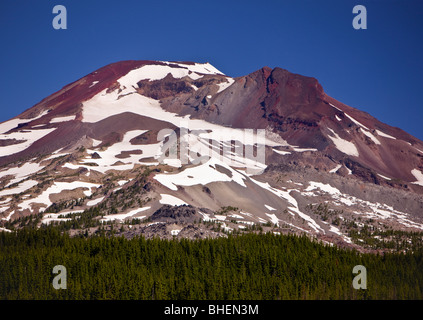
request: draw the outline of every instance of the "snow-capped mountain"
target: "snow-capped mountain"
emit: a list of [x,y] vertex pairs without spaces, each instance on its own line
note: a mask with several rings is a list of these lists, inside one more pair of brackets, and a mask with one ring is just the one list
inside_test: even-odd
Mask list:
[[423,230],[423,142],[401,130],[383,123],[366,113],[346,105],[328,96],[316,79],[295,74],[283,69],[265,67],[246,76],[234,78],[227,76],[208,63],[143,61],[123,61],[106,66],[66,86],[16,117],[0,124],[0,228],[5,231],[23,226],[32,217],[38,224],[79,220],[90,213],[96,223],[72,225],[74,232],[97,232],[99,224],[113,221],[121,225],[121,232],[129,237],[137,233],[167,237],[200,237],[224,235],[229,232],[254,232],[259,229],[264,231],[305,233],[328,242],[363,248],[368,247],[369,237],[378,241],[390,241],[382,234],[387,230],[400,230],[406,235]]

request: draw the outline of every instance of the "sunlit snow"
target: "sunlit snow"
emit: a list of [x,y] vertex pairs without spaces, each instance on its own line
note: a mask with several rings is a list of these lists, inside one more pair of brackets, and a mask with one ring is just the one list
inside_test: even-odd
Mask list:
[[423,186],[423,173],[420,171],[416,169],[414,169],[410,172],[416,177],[417,181],[411,183],[416,184]]
[[396,139],[396,138],[383,132],[376,129],[377,134],[383,137],[391,139]]
[[346,154],[359,157],[359,153],[355,145],[351,142],[343,139],[339,137],[337,133],[335,133],[332,129],[328,128],[331,132],[333,136],[329,135],[328,136],[334,143],[337,148],[337,149]]
[[[117,214],[107,215],[102,218],[101,221],[109,221],[118,220],[122,221],[127,218],[135,216],[137,214],[147,210],[151,208],[152,207],[144,207],[142,208],[133,209],[127,213]],[[140,216],[138,217],[135,218],[141,219],[145,218],[145,216]]]
[[161,198],[159,201],[162,204],[167,204],[173,206],[175,206],[186,205],[187,203],[180,199],[174,196],[167,194],[160,194]]

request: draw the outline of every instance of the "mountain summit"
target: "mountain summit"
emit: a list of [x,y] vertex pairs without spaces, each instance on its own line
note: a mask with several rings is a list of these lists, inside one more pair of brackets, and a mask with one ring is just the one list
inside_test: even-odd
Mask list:
[[32,223],[36,225],[55,223],[74,233],[94,234],[106,225],[121,224],[120,232],[128,237],[141,233],[147,236],[176,237],[213,237],[235,232],[256,232],[260,230],[279,233],[305,233],[322,240],[365,250],[385,248],[382,244],[392,239],[383,239],[386,230],[402,231],[404,236],[423,229],[423,142],[403,131],[383,123],[366,113],[346,105],[327,95],[317,79],[292,73],[283,69],[265,67],[246,76],[231,78],[208,63],[149,61],[123,61],[108,65],[64,87],[13,119],[0,124],[0,230],[8,231]]

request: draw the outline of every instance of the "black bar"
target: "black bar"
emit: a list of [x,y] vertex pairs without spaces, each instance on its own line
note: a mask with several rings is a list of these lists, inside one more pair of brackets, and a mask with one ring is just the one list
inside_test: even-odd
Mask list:
[[316,316],[337,317],[349,315],[360,317],[375,316],[379,319],[383,316],[389,316],[396,312],[406,311],[410,315],[414,310],[419,311],[423,306],[423,301],[380,301],[343,301],[339,300],[333,301],[326,300],[320,301],[313,300],[303,301],[298,300],[286,301],[240,300],[221,300],[215,301],[211,300],[201,301],[196,300],[160,301],[137,301],[133,300],[127,301],[112,301],[108,300],[94,301],[0,301],[0,310],[7,311],[21,315],[25,314],[33,316],[39,315],[50,315],[60,317],[67,316],[79,317],[93,316],[122,317],[132,314],[138,319],[231,319],[235,317],[241,319],[284,319],[290,314],[302,318],[306,316]]

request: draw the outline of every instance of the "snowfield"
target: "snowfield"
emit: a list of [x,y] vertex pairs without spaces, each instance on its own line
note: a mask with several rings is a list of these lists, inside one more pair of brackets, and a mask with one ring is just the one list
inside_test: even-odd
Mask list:
[[[154,156],[159,152],[160,148],[159,149],[160,144],[155,145],[156,147],[152,154],[145,154],[143,149],[147,149],[147,146],[143,146],[131,145],[130,140],[148,131],[149,130],[134,130],[126,132],[121,142],[118,142],[112,145],[105,150],[105,151],[88,149],[92,153],[96,152],[100,157],[99,159],[93,159],[91,156],[81,162],[84,163],[95,163],[98,165],[94,167],[86,166],[85,167],[104,173],[108,170],[112,169],[119,170],[119,169],[123,170],[132,169],[135,164],[139,163],[140,155],[132,154],[125,158],[121,159],[116,157],[118,155],[123,151],[143,150],[143,157]],[[113,165],[120,160],[124,165],[117,166]]]
[[[162,154],[161,149],[163,142],[158,142],[157,144],[141,145],[131,145],[130,140],[148,131],[149,130],[135,130],[126,132],[121,142],[118,142],[110,146],[105,150],[87,149],[91,154],[86,158],[81,160],[79,164],[65,163],[62,167],[74,170],[81,168],[84,168],[100,172],[104,174],[109,170],[131,170],[136,164],[151,165],[158,165],[160,162],[143,162],[139,160],[150,157],[157,159]],[[124,158],[118,158],[117,156],[126,151],[138,151],[141,150],[143,154],[131,154]],[[101,157],[99,158],[92,158],[92,154],[96,153]],[[119,181],[118,184],[121,185],[129,181]],[[95,167],[91,165],[95,163]]]
[[6,188],[0,191],[0,197],[7,195],[9,195],[18,194],[27,190],[38,184],[38,182],[34,180],[26,180],[18,185],[17,187],[13,188]]
[[52,202],[50,199],[50,194],[56,194],[60,193],[65,190],[74,190],[78,188],[89,189],[82,192],[87,196],[90,196],[92,193],[91,188],[96,188],[100,186],[99,184],[77,181],[72,182],[56,182],[46,190],[39,195],[38,197],[29,199],[22,202],[18,205],[23,211],[27,209],[32,210],[32,204],[40,204],[45,207],[51,206]]
[[30,147],[33,143],[47,135],[57,129],[55,128],[48,129],[24,130],[18,132],[14,132],[6,135],[0,135],[0,140],[5,139],[15,139],[22,142],[6,146],[0,146],[0,152],[1,156],[7,156],[18,153]]
[[[193,65],[178,63],[164,62],[173,65],[172,67],[168,65],[146,65],[136,69],[132,70],[127,74],[119,79],[118,81],[122,88],[124,88],[122,94],[126,94],[132,92],[134,92],[138,82],[144,80],[154,81],[155,80],[160,80],[164,78],[170,73],[174,79],[179,79],[187,76],[194,80],[201,78],[205,74],[218,74],[223,75],[221,72],[208,63],[202,64],[197,63]],[[174,66],[175,65],[179,66],[179,68]]]
[[[241,95],[251,94],[252,105],[260,106],[260,100],[272,91],[255,93],[254,86],[240,85],[242,78],[229,78],[208,63],[165,62],[140,66],[117,79],[125,69],[117,69],[112,83],[109,70],[105,79],[82,81],[84,90],[97,86],[85,92],[91,97],[76,108],[64,108],[74,104],[74,99],[68,100],[69,91],[64,90],[52,97],[63,95],[59,108],[45,103],[24,114],[36,114],[40,109],[49,107],[53,113],[43,112],[33,119],[13,119],[0,124],[0,158],[30,148],[23,158],[14,157],[0,169],[0,210],[2,225],[8,227],[7,221],[37,213],[42,214],[42,224],[69,220],[72,213],[81,213],[96,206],[102,210],[98,219],[103,222],[144,219],[163,205],[177,206],[194,205],[204,221],[213,221],[229,232],[234,228],[255,231],[257,227],[276,233],[306,233],[319,240],[352,243],[347,235],[359,225],[401,230],[423,229],[416,203],[417,196],[386,189],[401,175],[413,192],[423,185],[423,169],[418,166],[420,142],[398,133],[403,139],[414,142],[386,140],[396,138],[375,128],[394,133],[399,131],[370,118],[366,114],[340,103],[354,118],[334,105],[317,108],[311,120],[320,119],[317,135],[309,137],[308,130],[299,130],[295,122],[303,117],[302,101],[292,115],[298,118],[293,124],[289,121],[281,127],[279,121],[265,116],[241,122],[240,104],[232,102]],[[184,226],[193,222],[194,218],[169,223],[164,229],[150,231],[161,236],[166,232],[177,236]],[[209,236],[206,232],[184,229],[183,237]],[[54,201],[58,208],[69,207],[58,213],[43,213]],[[352,173],[360,164],[381,178],[377,181],[364,170]],[[171,76],[184,82],[154,82]],[[406,159],[402,156],[408,156],[408,171],[399,169]],[[42,117],[35,126],[21,125]],[[137,92],[165,98],[158,100],[141,95]],[[271,98],[269,106],[265,111],[274,112]],[[246,125],[257,129],[232,128]],[[172,97],[169,92],[181,89]],[[166,111],[162,106],[182,114]],[[397,151],[404,151],[404,155],[396,156]],[[350,233],[354,240],[357,246],[355,233]],[[137,87],[141,80],[145,88]],[[372,188],[372,182],[380,185]],[[41,145],[44,140],[49,146]],[[204,118],[208,121],[190,117]]]
[[48,113],[47,109],[46,111],[44,111],[37,116],[33,118],[27,119],[12,119],[8,121],[1,123],[0,124],[0,133],[5,133],[12,129],[16,128],[19,124],[27,123],[34,120],[38,119],[42,117]]
[[[170,123],[180,128],[182,132],[188,134],[180,136],[188,140],[190,151],[198,152],[197,147],[200,154],[215,157],[229,165],[246,168],[254,174],[263,171],[266,167],[263,160],[254,158],[244,154],[239,154],[230,150],[230,142],[235,141],[235,146],[257,146],[263,150],[254,154],[261,155],[264,151],[264,145],[272,146],[289,145],[285,142],[276,142],[256,130],[248,129],[235,129],[222,126],[198,119],[192,119],[188,116],[181,117],[174,113],[163,110],[159,101],[138,94],[135,90],[136,82],[147,76],[155,78],[159,78],[172,69],[172,72],[178,72],[173,76],[181,76],[187,73],[187,69],[172,68],[168,66],[158,66],[151,65],[146,67],[155,69],[154,73],[144,71],[143,67],[132,71],[123,77],[119,81],[124,91],[119,93],[115,90],[107,94],[107,88],[83,103],[82,117],[84,122],[93,123],[103,120],[111,116],[127,112],[132,113]],[[143,150],[143,157],[153,157],[158,159],[161,154],[158,148],[163,144],[159,143],[149,146],[154,149],[146,150],[147,146],[136,147]],[[95,162],[100,166],[92,169],[102,172],[109,169],[112,163],[102,164],[102,161],[94,161],[90,159],[85,162]],[[194,69],[216,74],[219,72],[208,66],[203,67],[198,66]],[[180,163],[176,162],[166,162],[178,168],[187,162]],[[123,159],[122,162],[137,161],[136,156],[131,156],[131,159]],[[217,147],[227,147],[222,157]],[[317,149],[305,149],[297,148],[297,152],[308,151]],[[227,85],[232,83],[229,77]],[[125,136],[125,142],[129,141]],[[110,152],[111,146],[106,152]],[[191,70],[192,65],[187,67]],[[123,148],[119,145],[115,147]],[[128,170],[123,165],[124,170]]]
[[14,167],[10,168],[0,171],[0,178],[10,175],[14,176],[14,177],[9,183],[6,187],[10,186],[12,184],[17,183],[23,180],[31,175],[36,173],[45,167],[37,163],[30,162],[26,162],[20,167]]

